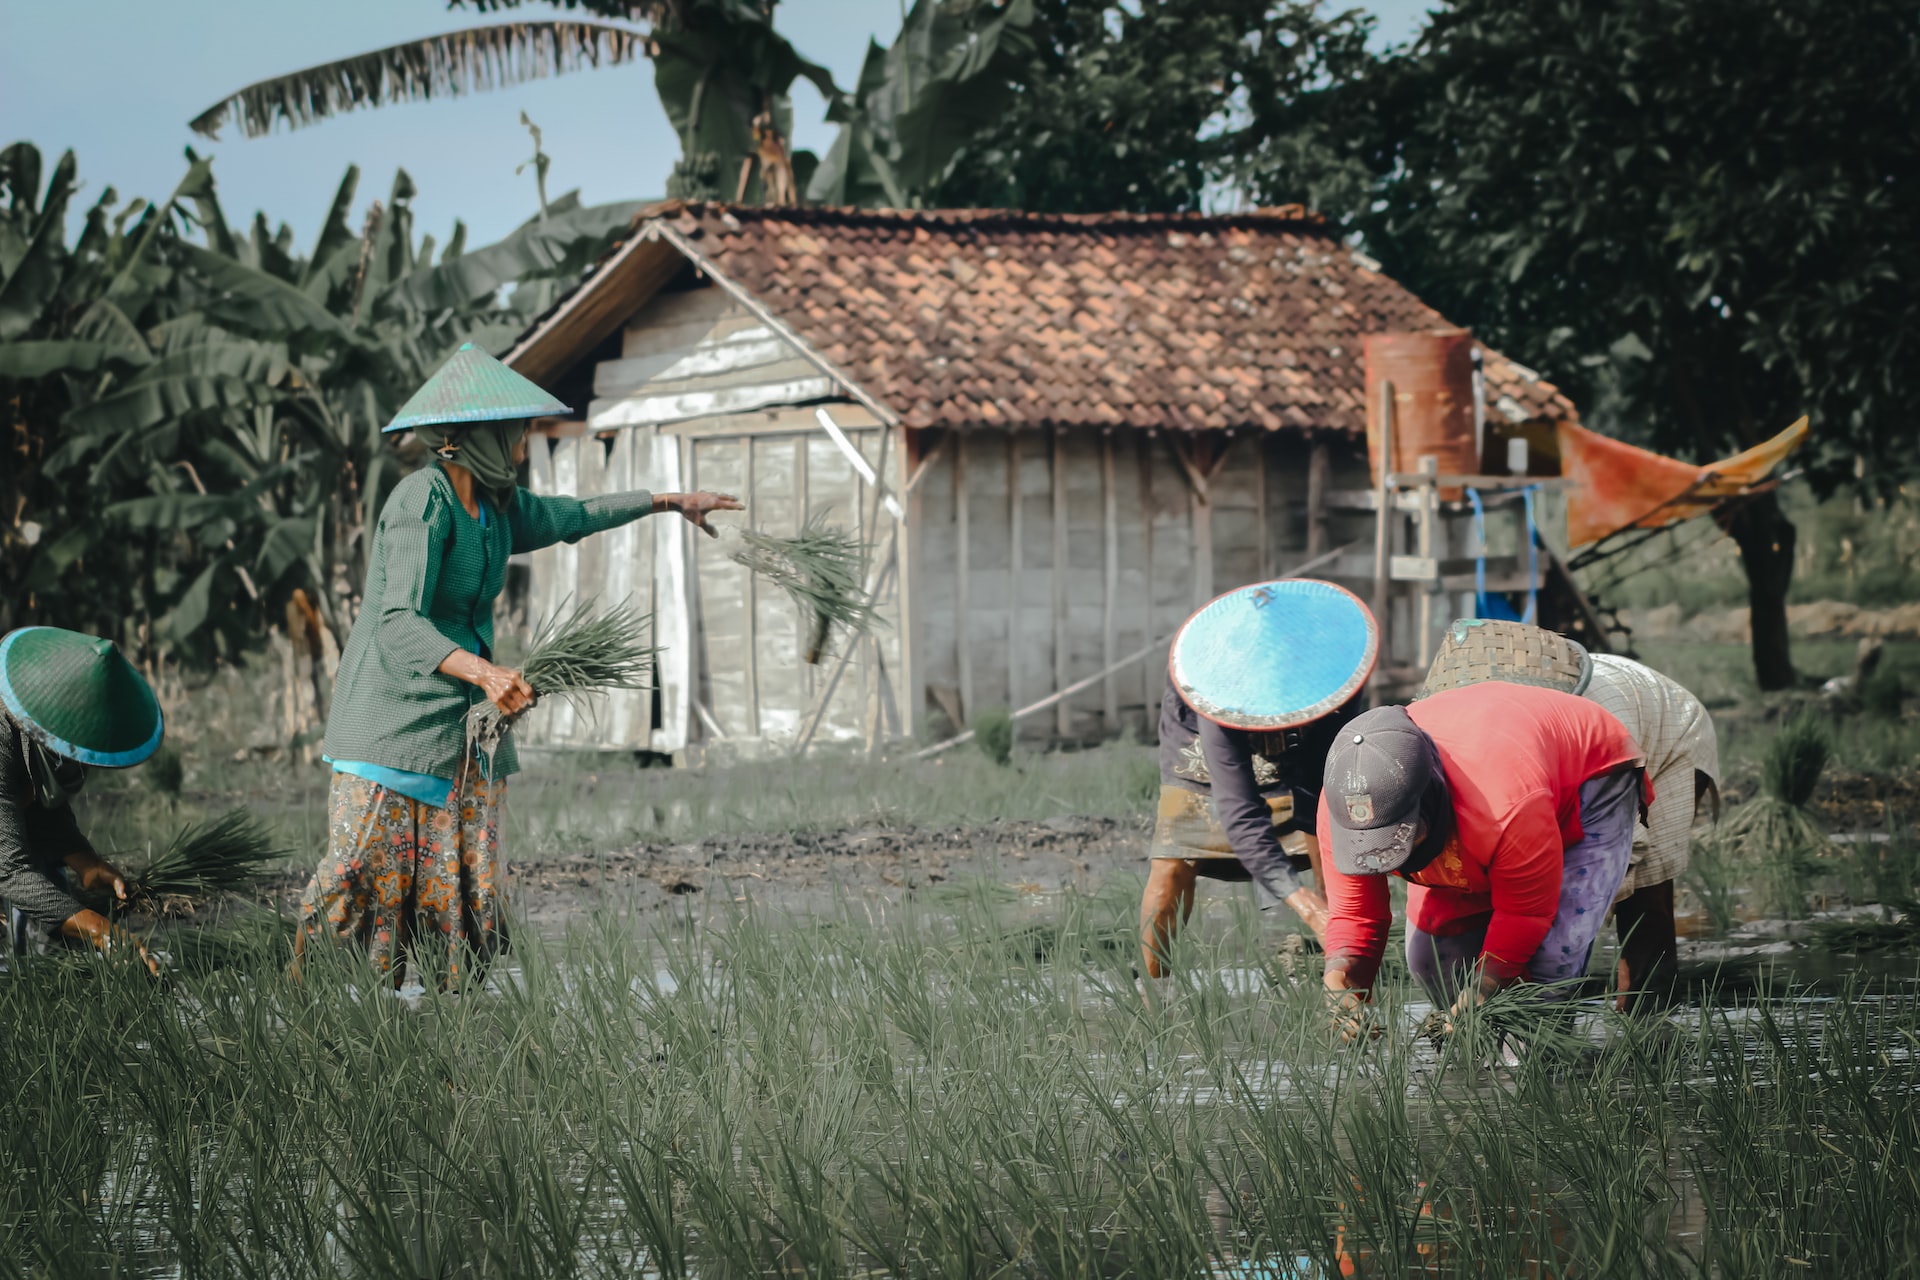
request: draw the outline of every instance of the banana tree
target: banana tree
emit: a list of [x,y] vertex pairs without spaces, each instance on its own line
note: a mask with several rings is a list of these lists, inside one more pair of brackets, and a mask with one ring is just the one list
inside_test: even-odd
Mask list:
[[968,145],[1003,114],[1015,94],[1014,78],[1034,46],[1030,32],[1035,16],[1032,0],[916,0],[891,48],[871,43],[855,90],[830,98],[829,120],[840,123],[840,132],[808,186],[807,198],[818,203],[905,208],[921,206],[963,154]]
[[[762,200],[770,166],[789,164],[803,184],[816,162],[810,154],[786,155],[792,125],[789,89],[796,78],[808,78],[831,100],[838,93],[827,70],[803,57],[772,27],[773,0],[563,0],[562,7],[592,14],[593,18],[497,23],[464,29],[364,53],[256,82],[218,101],[190,122],[192,129],[213,138],[231,121],[248,137],[262,136],[278,125],[299,128],[351,110],[486,91],[578,71],[651,59],[657,93],[683,148],[667,194],[689,198]],[[463,0],[479,11],[519,9],[524,0]]]
[[303,587],[338,635],[345,633],[365,575],[366,530],[404,463],[378,431],[446,353],[468,339],[498,347],[628,225],[638,205],[582,207],[573,192],[498,244],[467,253],[459,227],[436,262],[431,238],[414,239],[411,179],[402,171],[356,233],[347,223],[360,174],[345,174],[311,254],[299,256],[285,227],[271,232],[262,216],[242,235],[227,226],[206,161],[195,160],[179,189],[160,207],[136,202],[114,216],[111,191],[90,213],[80,241],[66,247],[60,225],[75,179],[71,155],[63,159],[41,197],[38,152],[18,146],[0,154],[0,325],[0,387],[22,463],[7,474],[8,524],[0,544],[0,626],[40,617],[162,644],[185,657],[212,658],[252,644],[295,586]]

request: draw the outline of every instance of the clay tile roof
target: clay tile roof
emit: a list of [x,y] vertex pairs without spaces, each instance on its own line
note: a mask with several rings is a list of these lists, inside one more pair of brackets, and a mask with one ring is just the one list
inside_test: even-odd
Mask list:
[[[987,420],[1031,427],[1127,424],[1140,427],[1364,431],[1363,335],[1444,327],[1446,319],[1340,242],[1319,217],[1295,206],[1232,215],[1034,214],[992,210],[920,211],[761,208],[689,204],[660,216],[710,268],[730,278],[912,428],[966,426]],[[1539,376],[1488,350],[1488,414],[1508,420],[1578,420],[1573,404]]]

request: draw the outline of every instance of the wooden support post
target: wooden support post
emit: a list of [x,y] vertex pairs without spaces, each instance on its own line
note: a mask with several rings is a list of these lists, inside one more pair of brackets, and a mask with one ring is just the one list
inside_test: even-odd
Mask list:
[[953,444],[954,450],[953,484],[956,515],[956,580],[954,629],[962,718],[959,727],[964,729],[975,713],[973,674],[969,628],[971,615],[970,598],[970,546],[968,468],[968,451],[965,433],[956,433]]
[[1023,594],[1023,499],[1021,494],[1018,432],[1008,431],[1008,448],[1009,526],[1010,530],[1007,650],[1008,706],[1017,705],[1020,699],[1020,621]]
[[1390,664],[1389,579],[1391,523],[1394,505],[1392,488],[1394,391],[1391,382],[1381,381],[1380,386],[1381,440],[1379,470],[1375,485],[1376,503],[1373,598],[1372,607],[1380,631],[1379,660],[1374,678],[1376,682],[1384,682],[1386,670]]
[[[1156,634],[1155,606],[1156,580],[1153,488],[1152,484],[1155,456],[1151,434],[1138,437],[1135,451],[1139,483],[1139,509],[1142,526],[1144,567],[1144,587],[1141,598],[1142,621],[1141,634],[1146,637]],[[1159,701],[1160,685],[1151,672],[1142,672],[1142,695],[1149,725],[1157,724],[1156,711]]]
[[1325,441],[1315,438],[1310,445],[1308,461],[1306,502],[1307,536],[1306,554],[1309,558],[1320,555],[1326,550],[1328,539],[1327,505],[1329,488],[1330,464],[1329,447]]
[[[1438,488],[1435,482],[1438,472],[1438,458],[1433,455],[1423,455],[1418,460],[1418,471],[1421,478],[1417,533],[1417,555],[1430,560],[1437,556],[1436,535],[1438,519]],[[1437,578],[1432,582],[1420,584],[1416,611],[1418,634],[1416,649],[1416,665],[1422,672],[1432,662],[1432,638],[1435,620],[1435,606],[1440,585]]]
[[[1052,433],[1050,464],[1052,487],[1052,559],[1051,588],[1053,647],[1053,688],[1065,688],[1068,682],[1069,652],[1068,598],[1069,546],[1067,476],[1068,437],[1062,428]],[[1056,708],[1056,735],[1063,739],[1072,735],[1072,710],[1068,701],[1063,698]]]
[[1273,560],[1268,510],[1267,458],[1266,437],[1257,431],[1251,438],[1256,512],[1257,559],[1256,572],[1259,581],[1271,581]]
[[[758,668],[757,586],[759,575],[748,570],[746,577],[745,599],[746,615],[744,660],[746,692],[748,703],[748,734],[757,738],[761,734],[759,673]],[[748,514],[755,510],[756,437],[749,435],[746,439],[746,483],[743,498]]]
[[1104,678],[1102,731],[1107,737],[1118,734],[1118,692],[1113,670],[1116,644],[1116,611],[1118,603],[1118,509],[1116,487],[1116,470],[1112,429],[1106,429],[1102,435],[1103,533],[1103,598],[1102,663],[1107,672]]
[[[922,534],[922,499],[917,487],[945,441],[936,442],[932,449],[918,456],[920,440],[900,426],[899,471],[910,478],[903,489],[906,511],[896,588],[898,604],[898,694],[886,694],[894,711],[893,731],[909,737],[919,737],[925,712],[926,698],[923,658],[924,633],[924,589],[920,573]],[[886,671],[882,667],[879,674],[885,694]]]

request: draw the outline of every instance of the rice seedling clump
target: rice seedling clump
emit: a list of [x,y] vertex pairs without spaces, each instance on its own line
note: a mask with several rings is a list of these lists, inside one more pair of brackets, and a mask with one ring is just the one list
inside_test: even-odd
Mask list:
[[[656,648],[649,641],[652,617],[625,603],[607,610],[598,610],[589,602],[581,602],[565,613],[547,619],[534,634],[520,672],[539,698],[554,697],[578,701],[600,691],[648,688]],[[510,725],[491,701],[481,698],[469,711],[467,731],[470,746],[490,757]]]
[[244,808],[234,808],[213,819],[181,828],[164,849],[127,881],[129,904],[156,911],[172,905],[246,890],[267,866],[288,856],[290,851],[273,829]]
[[730,552],[731,559],[778,586],[811,622],[804,658],[808,664],[817,663],[835,626],[852,635],[868,631],[877,619],[862,582],[867,551],[852,530],[830,525],[828,512],[823,508],[811,514],[797,535],[787,538],[749,529],[739,532],[740,546]]

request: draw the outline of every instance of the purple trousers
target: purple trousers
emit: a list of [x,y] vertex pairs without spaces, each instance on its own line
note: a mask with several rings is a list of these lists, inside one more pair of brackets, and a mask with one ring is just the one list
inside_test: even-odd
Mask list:
[[[1548,998],[1565,998],[1570,980],[1585,976],[1592,945],[1627,872],[1640,805],[1643,769],[1629,766],[1588,780],[1579,789],[1582,838],[1564,849],[1563,880],[1557,911],[1546,936],[1528,968],[1532,982],[1564,985],[1545,991]],[[1439,1008],[1449,1007],[1470,978],[1482,952],[1488,920],[1457,934],[1438,936],[1408,925],[1406,947],[1409,968]]]

